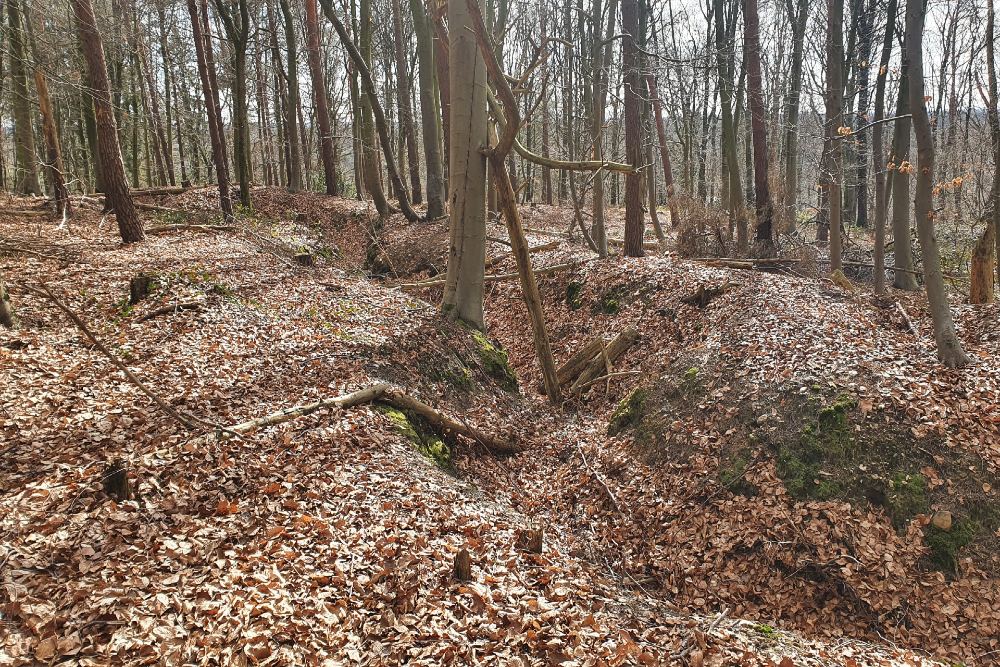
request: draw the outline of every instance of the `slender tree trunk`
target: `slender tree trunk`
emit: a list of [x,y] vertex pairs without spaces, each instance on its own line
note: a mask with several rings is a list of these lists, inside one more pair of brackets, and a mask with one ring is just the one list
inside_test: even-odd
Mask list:
[[485,270],[486,212],[486,159],[481,150],[487,143],[486,67],[476,41],[471,15],[464,0],[448,0],[450,90],[451,94],[451,119],[449,204],[451,227],[447,273],[442,308],[445,313],[481,329],[485,327],[483,308],[483,281]]
[[320,147],[324,171],[325,189],[326,195],[339,195],[333,132],[331,127],[329,106],[325,78],[321,60],[317,5],[317,0],[305,0],[305,8],[307,39],[308,61],[310,70],[320,138]]
[[[919,289],[913,270],[914,266],[911,243],[910,218],[910,174],[913,170],[909,163],[912,124],[909,118],[901,118],[895,121],[891,155],[889,161],[892,166],[891,180],[892,198],[892,218],[894,268],[900,270],[894,272],[894,286],[900,289],[912,291]],[[907,62],[908,54],[904,53],[899,86],[899,91],[895,116],[900,117],[909,114],[909,95],[908,91],[911,79]]]
[[[856,69],[855,86],[858,91],[857,113],[852,125],[864,124],[868,118],[870,98],[870,62],[874,40],[875,26],[876,0],[868,0],[868,5],[863,10],[865,15],[860,19],[858,52],[855,62]],[[865,228],[869,227],[868,194],[868,157],[867,133],[862,132],[857,135],[855,184],[856,214],[855,220],[858,227]],[[857,9],[862,11],[863,0],[858,0]]]
[[838,130],[843,124],[843,62],[844,58],[843,35],[843,0],[827,0],[827,33],[826,44],[827,64],[826,87],[826,133],[829,156],[828,166],[830,171],[827,182],[828,227],[830,244],[829,248],[831,271],[842,270],[842,251],[841,218],[843,166],[842,161],[843,144]]
[[144,232],[131,196],[126,178],[118,137],[102,40],[96,26],[96,19],[90,0],[71,0],[73,10],[90,80],[92,84],[98,140],[98,150],[106,185],[105,197],[106,201],[105,208],[115,213],[122,241],[127,244],[144,240]]
[[396,78],[396,90],[400,114],[400,119],[405,141],[408,160],[409,177],[413,203],[418,204],[422,202],[422,190],[415,129],[411,103],[411,98],[403,35],[401,0],[392,0],[393,29],[395,52]]
[[923,53],[924,0],[906,0],[905,47],[908,58],[910,86],[909,97],[917,148],[916,192],[914,200],[914,208],[923,261],[923,273],[938,351],[938,357],[944,365],[954,368],[968,364],[969,360],[956,333],[940,264],[940,257],[934,227],[933,193],[934,181],[934,151],[932,131],[926,105],[924,88]]
[[809,11],[809,0],[798,0],[797,8],[788,0],[787,9],[792,24],[793,38],[792,58],[788,93],[786,97],[784,152],[783,196],[784,200],[784,221],[786,229],[790,232],[796,229],[797,220],[799,177],[799,117],[803,72],[804,41]]
[[671,227],[675,227],[681,222],[676,203],[676,196],[666,136],[665,124],[663,119],[662,102],[658,92],[655,76],[649,74],[647,78],[650,96],[652,100],[659,149],[670,216]]
[[34,136],[31,118],[31,96],[27,74],[26,50],[23,37],[23,23],[20,8],[20,0],[5,0],[9,25],[10,75],[12,80],[15,156],[14,191],[20,194],[42,194],[36,162]]
[[996,268],[996,275],[995,286],[1000,284],[1000,114],[998,114],[998,90],[995,53],[995,17],[994,0],[987,0],[987,16],[986,47],[988,90],[989,99],[987,112],[991,135],[994,167],[994,176],[991,195],[990,220],[987,224],[992,224],[995,244],[993,258]]
[[214,0],[217,12],[232,48],[233,78],[232,90],[233,104],[233,132],[234,156],[240,188],[240,203],[247,211],[252,208],[250,190],[252,178],[250,156],[249,123],[247,103],[247,73],[246,61],[249,37],[251,27],[247,0],[238,0],[235,7],[228,6],[224,0]]
[[417,44],[419,92],[422,134],[427,180],[426,190],[427,198],[427,218],[432,219],[441,217],[444,213],[444,200],[446,196],[441,151],[442,132],[441,121],[441,113],[437,91],[438,85],[434,61],[435,57],[432,29],[429,18],[421,0],[410,0],[409,4],[413,18]]
[[[621,0],[623,37],[622,42],[623,81],[624,88],[623,95],[626,162],[638,170],[642,163],[641,139],[640,58],[636,42],[639,31],[639,4],[637,0]],[[627,174],[625,180],[625,227],[624,254],[628,257],[640,257],[644,256],[643,241],[644,229],[641,193],[640,174],[636,171]]]
[[750,111],[753,152],[755,205],[757,218],[756,234],[755,238],[761,255],[767,257],[773,256],[775,252],[772,227],[773,208],[768,179],[768,153],[760,55],[759,22],[757,0],[745,0],[744,37],[744,51],[747,62],[747,74],[748,96]]
[[[603,133],[607,103],[611,61],[612,57],[612,42],[618,9],[618,0],[610,0],[608,8],[608,20],[603,39],[598,43],[601,32],[601,0],[593,0],[595,73],[593,79],[593,98],[594,102],[591,121],[591,135],[594,159],[601,162],[605,159]],[[595,177],[593,186],[592,223],[591,235],[598,249],[598,255],[605,258],[608,254],[608,247],[605,220],[605,189],[604,172],[598,172]]]
[[290,192],[297,192],[302,189],[303,183],[301,147],[298,131],[297,112],[299,101],[299,93],[297,63],[297,49],[294,25],[294,19],[289,0],[278,0],[282,14],[287,56],[287,105],[285,110],[286,126],[286,136],[289,143],[289,177],[287,185]]
[[884,295],[886,291],[885,280],[885,231],[887,219],[887,205],[886,158],[883,135],[883,124],[885,105],[885,90],[892,49],[893,37],[898,6],[898,0],[888,0],[886,26],[876,83],[874,120],[875,124],[872,129],[872,165],[875,177],[875,212],[874,280],[874,290],[876,295]]
[[196,0],[187,0],[187,5],[192,25],[197,63],[201,83],[212,150],[212,160],[214,164],[219,189],[220,207],[226,224],[231,224],[233,220],[233,212],[228,169],[224,148],[224,137],[218,118],[215,102],[216,97],[208,67],[207,55],[205,47],[205,37],[202,33],[202,23]]

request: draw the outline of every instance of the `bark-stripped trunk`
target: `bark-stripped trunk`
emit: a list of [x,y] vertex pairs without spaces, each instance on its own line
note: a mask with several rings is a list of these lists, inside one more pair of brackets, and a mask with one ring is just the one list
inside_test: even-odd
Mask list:
[[102,41],[96,26],[96,19],[90,0],[71,0],[73,10],[90,80],[92,84],[96,123],[98,152],[105,181],[105,208],[115,213],[119,230],[123,243],[132,243],[144,240],[144,232],[131,196],[126,178],[118,136],[118,131],[111,100],[110,86]]
[[923,53],[924,0],[907,0],[905,17],[905,48],[908,58],[910,86],[909,97],[917,149],[916,192],[914,199],[914,209],[923,262],[924,281],[933,322],[934,333],[940,361],[952,369],[970,363],[956,332],[944,283],[934,225],[933,195],[935,158],[932,131],[926,105],[924,88]]
[[331,127],[329,105],[325,77],[321,60],[317,5],[317,0],[305,0],[305,8],[307,39],[308,58],[318,125],[320,136],[320,149],[324,171],[325,191],[328,195],[339,195],[333,131]]

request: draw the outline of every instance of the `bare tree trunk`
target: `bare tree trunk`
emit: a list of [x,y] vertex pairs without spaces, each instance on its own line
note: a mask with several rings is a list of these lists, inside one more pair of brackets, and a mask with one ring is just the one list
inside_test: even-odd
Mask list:
[[450,90],[451,94],[451,119],[449,204],[451,227],[447,274],[442,308],[445,313],[481,329],[485,327],[483,308],[483,279],[485,272],[486,209],[486,159],[481,150],[487,143],[486,67],[475,38],[472,17],[464,0],[448,0]]
[[403,38],[403,32],[401,0],[392,0],[393,31],[395,51],[396,79],[396,90],[402,128],[407,152],[409,176],[413,203],[418,204],[422,202],[422,191],[415,129],[411,103],[411,98]]
[[784,153],[785,162],[783,179],[784,191],[784,220],[787,231],[794,231],[796,227],[797,199],[799,184],[799,117],[802,83],[804,40],[808,18],[809,0],[798,0],[797,8],[788,0],[786,4],[793,31],[793,46],[789,88],[786,98]]
[[986,47],[988,90],[989,99],[987,112],[991,135],[994,167],[994,178],[992,186],[990,216],[989,224],[993,226],[994,249],[993,258],[996,265],[996,279],[995,284],[1000,284],[1000,114],[998,114],[998,91],[995,52],[995,12],[993,0],[987,0],[987,16]]
[[[891,155],[888,161],[893,165],[891,179],[892,201],[892,218],[894,268],[900,269],[894,272],[894,284],[896,288],[912,291],[919,289],[913,269],[913,258],[911,245],[910,218],[910,189],[909,180],[912,169],[908,161],[910,154],[911,128],[912,124],[909,118],[901,118],[895,121]],[[911,79],[907,62],[908,55],[904,51],[899,86],[899,95],[896,108],[896,116],[900,117],[908,114],[909,110],[908,91]]]
[[[623,35],[622,42],[623,82],[624,88],[623,95],[626,161],[636,170],[641,166],[641,108],[639,84],[640,59],[636,41],[639,31],[639,4],[637,0],[622,0],[621,6]],[[642,209],[640,175],[636,171],[626,174],[625,185],[625,225],[624,254],[628,257],[643,257],[644,214]]]
[[914,200],[914,208],[923,261],[923,273],[938,351],[938,357],[944,365],[952,368],[965,366],[969,361],[955,330],[941,269],[939,252],[934,227],[933,195],[934,179],[934,154],[933,137],[924,94],[923,50],[924,0],[906,0],[905,47],[908,58],[910,86],[909,97],[917,148],[916,192]]
[[279,0],[280,8],[282,15],[286,46],[287,64],[287,80],[286,135],[289,145],[289,160],[288,181],[287,185],[290,192],[297,192],[302,189],[303,183],[301,147],[297,117],[299,101],[299,93],[297,63],[297,50],[293,16],[289,0]]
[[826,144],[829,150],[828,163],[830,172],[827,178],[827,202],[828,208],[829,248],[831,271],[842,270],[841,206],[842,202],[842,142],[838,130],[843,124],[843,62],[844,58],[843,35],[843,0],[827,0],[827,29],[826,46],[827,64],[826,87]]
[[216,9],[232,48],[233,80],[232,90],[233,108],[234,157],[240,186],[240,203],[247,210],[252,208],[250,189],[252,177],[250,155],[249,124],[247,102],[247,72],[246,61],[251,25],[247,0],[237,0],[235,7],[227,5],[225,0],[214,0]]
[[441,151],[442,131],[435,61],[432,27],[421,0],[410,0],[409,4],[413,18],[417,44],[419,92],[422,134],[427,180],[426,190],[427,198],[427,218],[432,219],[441,217],[444,213],[444,200],[446,196]]
[[658,92],[655,76],[649,74],[647,78],[650,96],[652,100],[657,136],[669,211],[671,227],[675,227],[681,222],[676,205],[676,196],[668,148],[662,109],[662,101]]
[[758,245],[758,251],[762,256],[770,257],[775,254],[772,226],[773,208],[768,179],[768,153],[760,55],[759,22],[757,0],[745,0],[744,35],[744,52],[747,63],[747,80],[753,150],[754,186],[757,222],[755,239]]
[[874,123],[872,134],[872,159],[875,178],[875,225],[874,266],[874,293],[880,296],[886,293],[885,278],[885,235],[887,219],[887,207],[886,158],[883,135],[883,124],[885,105],[885,89],[891,55],[898,4],[898,0],[888,0],[886,26],[876,83]]
[[331,127],[329,105],[325,78],[321,59],[318,21],[317,0],[305,0],[305,8],[308,60],[312,83],[314,100],[320,137],[320,147],[324,172],[325,192],[329,195],[339,195],[333,133]]
[[92,84],[98,140],[98,149],[105,181],[105,208],[115,213],[122,241],[127,244],[144,240],[144,232],[129,190],[119,143],[102,40],[96,26],[96,19],[90,0],[71,0],[73,10],[90,80]]
[[224,147],[224,136],[219,125],[212,80],[209,72],[205,44],[205,37],[202,32],[202,23],[196,0],[186,0],[192,24],[198,70],[202,85],[202,89],[212,150],[212,158],[215,168],[219,190],[220,206],[226,224],[233,224],[233,211],[230,190],[229,176]]
[[20,8],[19,0],[6,0],[7,12],[9,23],[10,75],[12,80],[15,154],[15,166],[14,191],[20,194],[42,194],[36,165],[34,135],[32,126],[30,106],[32,99],[28,83],[27,73],[26,50],[23,37],[23,23]]

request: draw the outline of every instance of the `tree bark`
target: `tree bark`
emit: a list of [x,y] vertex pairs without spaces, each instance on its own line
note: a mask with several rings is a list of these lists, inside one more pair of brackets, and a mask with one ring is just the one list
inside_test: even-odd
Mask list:
[[10,329],[15,327],[17,322],[15,314],[7,291],[3,281],[2,276],[0,276],[0,324],[6,328]]
[[418,204],[422,202],[422,191],[420,175],[419,161],[411,102],[411,98],[403,38],[403,33],[401,0],[391,0],[392,10],[394,45],[396,73],[396,91],[402,129],[404,136],[408,162],[409,177],[413,203]]
[[233,83],[232,87],[233,115],[234,156],[240,187],[240,203],[247,211],[252,208],[250,189],[252,179],[250,157],[249,124],[247,102],[247,73],[246,61],[251,25],[247,0],[236,0],[236,7],[227,5],[227,0],[214,0],[218,16],[222,22],[225,33],[232,46]]
[[909,98],[917,147],[916,193],[914,200],[914,209],[923,262],[923,272],[940,362],[951,368],[961,367],[970,363],[956,332],[943,279],[937,242],[934,229],[933,195],[935,154],[932,131],[926,105],[924,90],[923,51],[924,0],[907,0],[905,16],[905,48],[908,57],[909,73]]
[[299,192],[303,186],[303,181],[301,147],[298,130],[297,113],[299,102],[299,91],[297,65],[297,49],[294,25],[294,20],[289,0],[278,0],[282,14],[287,60],[287,82],[286,135],[289,145],[289,163],[287,187],[290,192]]
[[325,192],[329,195],[339,195],[333,131],[331,127],[331,121],[326,83],[321,59],[317,4],[317,0],[305,0],[305,7],[308,59],[320,138],[320,148],[324,172]]
[[437,93],[438,84],[435,66],[435,55],[432,28],[424,6],[421,0],[409,0],[417,42],[418,74],[420,86],[419,96],[421,112],[421,123],[426,171],[427,216],[430,220],[444,216],[444,201],[446,197],[442,158],[442,131],[440,101]]
[[662,109],[662,101],[658,92],[655,75],[649,74],[647,78],[650,96],[652,100],[659,150],[664,177],[664,182],[670,216],[671,227],[675,227],[681,222],[676,203],[676,196],[668,148]]
[[20,0],[6,0],[6,6],[9,25],[10,73],[12,85],[15,155],[14,191],[20,194],[42,194],[36,163],[34,136],[30,110],[32,98],[28,82],[26,52],[22,17],[19,4]]
[[788,0],[786,4],[793,31],[793,45],[789,89],[786,97],[784,153],[784,173],[783,178],[784,218],[785,226],[788,231],[794,231],[796,227],[797,201],[799,182],[799,115],[802,85],[804,40],[808,18],[809,0],[798,0],[797,8]]
[[115,213],[119,230],[123,243],[127,244],[142,241],[144,237],[143,228],[132,199],[127,181],[118,138],[118,131],[111,100],[111,93],[102,40],[96,25],[96,19],[90,0],[71,0],[73,10],[90,80],[93,88],[98,150],[105,182],[106,209]]
[[994,168],[994,176],[991,195],[991,206],[988,224],[993,226],[994,249],[993,256],[996,267],[995,285],[1000,284],[1000,113],[998,113],[998,91],[995,54],[995,12],[993,0],[987,0],[987,15],[986,48],[988,91],[988,106],[987,113],[991,136]]
[[744,53],[747,63],[747,80],[753,150],[754,184],[756,214],[757,218],[755,239],[758,245],[758,253],[767,258],[775,254],[772,225],[773,208],[768,179],[768,154],[760,54],[759,21],[757,0],[745,0],[744,35]]
[[233,212],[228,169],[226,159],[222,129],[218,123],[218,117],[215,101],[216,97],[208,67],[208,62],[205,47],[205,37],[202,32],[202,23],[196,0],[187,0],[187,5],[192,25],[197,63],[202,89],[212,150],[212,158],[215,168],[219,191],[220,207],[226,224],[233,224]]
[[827,67],[825,100],[826,106],[826,131],[829,173],[826,177],[827,195],[830,263],[832,273],[842,269],[842,247],[841,224],[842,186],[843,169],[842,158],[843,148],[839,130],[843,125],[843,62],[844,58],[843,35],[843,0],[827,0],[827,30],[826,43]]
[[[623,37],[622,42],[623,81],[624,88],[623,95],[626,161],[637,171],[641,164],[641,125],[640,76],[640,58],[636,40],[639,33],[639,4],[637,0],[622,0],[621,4]],[[640,174],[636,171],[625,175],[625,233],[624,256],[629,257],[644,257],[643,241],[644,227],[644,217],[642,208]]]
[[[892,205],[892,218],[894,267],[900,270],[894,272],[894,284],[896,288],[912,291],[919,289],[913,270],[913,258],[911,245],[910,216],[910,188],[909,181],[912,168],[909,164],[912,122],[909,118],[901,118],[895,121],[891,155],[888,162],[893,165],[891,177]],[[908,56],[904,49],[899,86],[899,93],[895,115],[900,117],[908,114],[910,108],[908,91],[911,79],[908,64]]]
[[483,308],[483,278],[485,270],[486,210],[486,158],[480,149],[487,145],[487,77],[485,63],[477,45],[472,17],[465,0],[448,0],[449,52],[449,66],[451,101],[451,117],[449,205],[451,227],[447,274],[442,309],[450,317],[460,319],[480,329],[485,327]]
[[872,165],[875,178],[875,203],[874,230],[875,236],[873,256],[874,270],[874,293],[880,296],[885,294],[885,235],[887,219],[887,193],[886,170],[887,160],[885,152],[883,133],[883,124],[885,104],[885,91],[889,64],[891,56],[896,17],[898,6],[898,0],[889,0],[887,6],[887,17],[879,68],[876,80],[875,106],[872,136]]

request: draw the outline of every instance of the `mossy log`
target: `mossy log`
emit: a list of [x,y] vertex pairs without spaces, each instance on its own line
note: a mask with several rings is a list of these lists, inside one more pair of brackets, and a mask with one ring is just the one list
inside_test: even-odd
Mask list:
[[466,437],[479,443],[493,454],[503,456],[516,454],[523,450],[518,445],[494,438],[469,425],[456,420],[398,389],[388,384],[380,383],[355,392],[281,410],[266,416],[231,426],[220,432],[220,437],[225,438],[234,435],[245,435],[265,427],[279,424],[332,407],[344,409],[375,402],[386,403],[407,413],[415,414],[423,418],[433,427],[445,435]]

